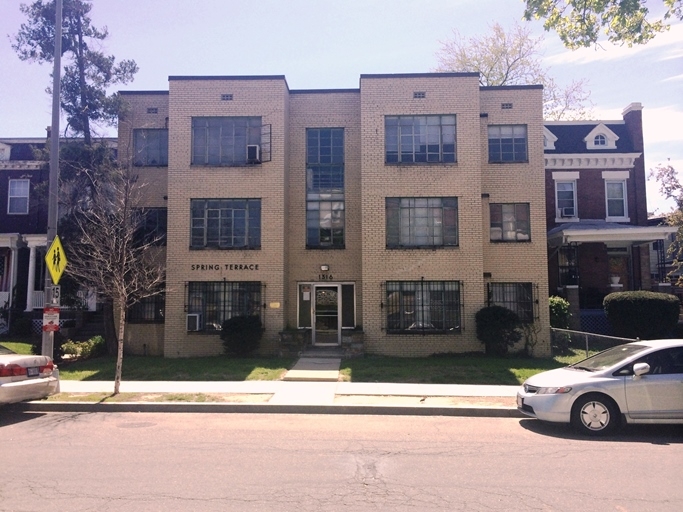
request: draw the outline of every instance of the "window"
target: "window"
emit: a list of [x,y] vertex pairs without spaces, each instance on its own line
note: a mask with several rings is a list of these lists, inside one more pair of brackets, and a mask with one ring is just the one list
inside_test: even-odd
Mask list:
[[257,316],[261,319],[262,303],[261,282],[235,282],[220,281],[216,282],[188,282],[188,303],[186,307],[187,313],[199,315],[198,330],[205,331],[220,331],[224,321],[236,316]]
[[165,301],[165,293],[160,293],[143,299],[129,308],[127,312],[126,320],[130,323],[164,323]]
[[501,306],[513,311],[517,314],[522,322],[527,323],[532,323],[534,319],[534,303],[532,283],[488,283],[488,306],[495,305]]
[[459,332],[461,328],[461,299],[460,294],[461,286],[459,281],[390,281],[386,283],[386,323],[388,332],[421,333],[448,333]]
[[594,146],[606,146],[607,144],[607,140],[605,136],[606,135],[600,134],[595,136],[594,141]]
[[261,244],[261,199],[193,199],[191,203],[191,248],[196,249],[206,248],[225,249],[235,248],[244,249],[259,249]]
[[340,128],[316,128],[306,130],[307,143],[306,180],[307,199],[306,214],[306,244],[308,248],[345,248],[345,206],[344,183],[344,130]]
[[134,166],[168,166],[168,129],[136,129],[134,132]]
[[494,125],[488,127],[489,162],[494,163],[523,162],[528,161],[527,152],[527,129],[526,125]]
[[458,223],[457,198],[453,197],[437,198],[386,198],[386,244],[388,248],[454,246],[458,246]]
[[528,203],[511,203],[509,204],[490,204],[490,240],[507,242],[530,241],[530,208]]
[[29,198],[30,180],[26,179],[9,179],[8,202],[8,214],[28,214],[29,210]]
[[167,208],[145,208],[138,211],[140,218],[136,235],[136,242],[140,245],[145,245],[149,244],[157,246],[166,246],[167,224]]
[[197,117],[192,119],[192,164],[197,165],[226,166],[247,165],[247,145],[261,145],[261,135],[262,127],[261,117]]
[[626,185],[625,181],[606,181],[605,185],[606,189],[606,199],[607,217],[614,218],[623,218],[627,217],[626,194]]
[[568,182],[562,182],[558,181],[556,184],[556,193],[557,215],[558,218],[574,218],[578,217],[576,206],[576,182],[572,181]]
[[452,163],[456,161],[455,142],[456,115],[431,115],[429,116],[386,116],[385,121],[385,137],[386,163]]

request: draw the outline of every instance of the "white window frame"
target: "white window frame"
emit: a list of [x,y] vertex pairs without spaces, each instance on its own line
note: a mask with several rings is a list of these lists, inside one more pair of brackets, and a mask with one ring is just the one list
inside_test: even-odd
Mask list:
[[[627,180],[629,176],[629,171],[603,171],[602,176],[604,181],[605,199],[605,215],[606,221],[617,222],[631,222],[628,213],[628,193]],[[622,216],[613,216],[609,215],[609,204],[610,200],[608,197],[608,184],[616,184],[616,183],[620,184],[622,188],[622,196],[624,215]]]
[[[27,215],[29,212],[30,184],[30,179],[10,179],[8,187],[8,194],[7,215]],[[13,200],[21,199],[25,199],[25,207],[24,211],[17,211],[13,210],[12,205]],[[18,184],[22,183],[26,185],[25,195],[18,195],[15,190],[13,194],[13,184]]]
[[[555,193],[556,217],[555,221],[558,223],[569,222],[575,222],[579,219],[578,212],[578,200],[577,191],[579,175],[579,172],[553,172],[552,175],[554,182]],[[559,207],[558,194],[558,183],[572,183],[573,189],[573,198],[574,216],[570,217],[563,217]]]

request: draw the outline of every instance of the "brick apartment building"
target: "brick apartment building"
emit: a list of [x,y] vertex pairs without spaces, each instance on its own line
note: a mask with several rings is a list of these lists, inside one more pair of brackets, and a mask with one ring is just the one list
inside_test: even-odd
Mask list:
[[489,304],[505,305],[538,328],[537,355],[549,355],[548,279],[541,87],[534,86],[480,87],[475,73],[431,74],[361,75],[359,89],[327,90],[290,90],[284,76],[242,76],[232,77],[170,76],[168,91],[121,92],[128,106],[119,123],[119,159],[136,167],[147,188],[147,203],[153,209],[152,224],[166,231],[166,293],[129,310],[126,351],[179,357],[221,354],[220,327],[225,319],[238,314],[258,314],[265,328],[261,352],[278,354],[281,331],[302,332],[314,346],[339,345],[352,333],[363,332],[365,353],[420,357],[436,353],[482,351],[484,347],[476,337],[475,312]]

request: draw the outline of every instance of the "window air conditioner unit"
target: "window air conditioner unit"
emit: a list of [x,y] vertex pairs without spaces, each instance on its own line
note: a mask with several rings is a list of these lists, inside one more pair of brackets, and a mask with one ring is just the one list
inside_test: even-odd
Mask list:
[[260,156],[260,145],[247,145],[247,163],[261,163]]
[[570,218],[575,216],[575,211],[574,207],[563,207],[565,208],[561,208],[561,217],[566,218]]
[[187,331],[200,331],[202,328],[202,315],[198,313],[194,314],[187,314],[186,319]]

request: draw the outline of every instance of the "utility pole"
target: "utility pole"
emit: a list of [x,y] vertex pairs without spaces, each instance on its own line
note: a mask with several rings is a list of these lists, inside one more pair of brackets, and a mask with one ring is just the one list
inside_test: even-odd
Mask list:
[[[52,121],[50,139],[50,157],[48,203],[47,248],[51,245],[57,233],[58,211],[59,167],[60,96],[61,76],[62,30],[62,0],[55,0],[55,7],[56,11],[55,24],[54,65],[53,72],[52,103]],[[54,348],[54,331],[42,331],[42,347],[41,354],[52,357]],[[50,273],[45,271],[44,302],[44,307],[49,306],[53,301],[52,291],[53,285]]]

